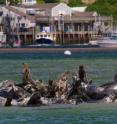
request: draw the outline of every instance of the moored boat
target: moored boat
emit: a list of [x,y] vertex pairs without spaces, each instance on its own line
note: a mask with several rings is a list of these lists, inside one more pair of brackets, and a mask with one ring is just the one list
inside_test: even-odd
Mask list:
[[90,40],[89,43],[91,45],[98,45],[98,40]]
[[47,32],[40,32],[42,33],[37,33],[35,39],[36,40],[43,39],[47,39],[55,41],[56,40],[56,36],[51,33]]
[[102,38],[103,39],[99,41],[98,44],[100,47],[114,47],[115,48],[116,47],[117,49],[117,33],[113,33],[110,37],[106,37]]

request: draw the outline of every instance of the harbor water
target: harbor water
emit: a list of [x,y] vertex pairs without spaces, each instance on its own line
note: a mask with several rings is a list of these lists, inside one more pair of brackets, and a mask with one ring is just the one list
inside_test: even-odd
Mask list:
[[[68,56],[64,55],[63,52],[37,52],[29,53],[25,52],[19,53],[0,53],[0,83],[4,80],[14,80],[16,84],[17,83],[21,83],[22,81],[22,63],[28,63],[29,66],[31,70],[32,78],[35,79],[43,79],[46,84],[49,79],[55,80],[57,77],[59,75],[65,71],[70,71],[72,75],[73,72],[78,70],[79,65],[83,64],[90,80],[91,78],[94,85],[98,85],[106,83],[113,80],[113,76],[117,73],[117,51],[115,50],[116,51],[104,52],[84,52],[76,52],[78,51],[72,52],[72,55]],[[116,124],[117,122],[117,103],[112,103],[108,104],[104,103],[84,103],[76,106],[72,105],[56,105],[52,106],[34,107],[16,107],[0,108],[0,124],[53,124],[95,124]]]

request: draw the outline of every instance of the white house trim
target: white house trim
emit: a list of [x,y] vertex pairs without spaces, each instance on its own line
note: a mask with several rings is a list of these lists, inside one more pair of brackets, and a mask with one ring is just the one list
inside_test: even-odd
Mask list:
[[[62,3],[61,3],[56,6],[52,8],[52,16],[55,16],[54,9],[57,7],[62,6],[69,9],[70,11],[69,16],[73,15],[72,14],[72,9],[68,6],[66,5],[68,4]],[[66,9],[62,9],[64,10],[58,10],[58,13],[56,13],[56,16],[58,16],[62,15],[60,14],[66,15],[67,11],[66,13]],[[57,15],[57,14],[58,14],[59,15]]]
[[83,6],[85,7],[73,7],[71,8],[73,12],[85,12],[87,7],[88,6]]
[[36,4],[36,0],[22,0],[22,4],[27,5],[29,5]]

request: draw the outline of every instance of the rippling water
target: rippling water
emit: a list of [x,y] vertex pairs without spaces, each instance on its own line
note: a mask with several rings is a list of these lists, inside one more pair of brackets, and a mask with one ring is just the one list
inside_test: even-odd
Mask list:
[[[97,85],[102,84],[111,80],[112,80],[114,74],[117,73],[117,51],[109,52],[87,52],[83,51],[85,52],[74,52],[73,51],[72,56],[65,56],[62,52],[56,53],[58,52],[52,53],[49,52],[45,53],[0,53],[0,81],[2,81],[8,79],[16,81],[16,83],[20,83],[22,80],[22,73],[21,75],[22,67],[22,63],[24,62],[28,63],[31,69],[32,77],[35,79],[42,79],[46,82],[50,79],[56,79],[58,75],[62,73],[63,71],[68,70],[72,72],[77,70],[80,64],[84,64],[87,72],[88,73],[88,77],[92,79],[94,84]],[[25,108],[14,107],[8,108],[0,108],[0,124],[55,124],[116,124],[117,122],[117,105],[116,103],[110,104],[94,103],[96,104],[83,104],[76,106],[66,106],[68,105],[62,106],[49,106],[39,107],[29,108],[31,107]]]
[[84,104],[77,106],[68,107],[60,108],[60,106],[59,105],[59,109],[55,107],[43,107],[25,108],[1,108],[0,111],[0,124],[38,124],[116,124],[117,120],[117,114],[116,116],[117,110],[117,104],[96,104],[89,103],[91,104]]
[[81,64],[84,64],[89,78],[92,79],[95,84],[101,84],[106,82],[112,80],[113,76],[117,71],[117,52],[115,51],[113,52],[74,52],[73,51],[72,56],[65,56],[62,52],[56,53],[58,52],[52,53],[49,52],[45,53],[0,53],[0,81],[6,80],[7,79],[14,80],[19,83],[20,82],[22,81],[22,77],[21,79],[22,73],[22,63],[24,62],[28,63],[31,69],[32,77],[35,79],[42,79],[46,82],[50,79],[56,79],[58,75],[67,70],[71,71],[71,72],[76,71],[78,70],[78,66]]

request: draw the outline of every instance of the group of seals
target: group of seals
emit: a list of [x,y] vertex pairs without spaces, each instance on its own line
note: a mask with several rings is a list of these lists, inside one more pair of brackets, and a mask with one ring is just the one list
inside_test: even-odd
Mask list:
[[45,83],[41,80],[33,80],[31,76],[30,70],[27,64],[23,63],[23,79],[22,83],[18,84],[15,84],[15,82],[8,80],[1,82],[0,87],[0,106],[36,106],[54,104],[78,104],[84,102],[95,102],[99,101],[112,102],[116,101],[117,97],[117,75],[114,76],[114,80],[113,81],[102,85],[97,87],[92,84],[91,81],[85,80],[84,81],[84,77],[83,73],[85,72],[83,68],[81,67],[80,66],[81,72],[81,78],[79,75],[79,71],[73,74],[71,72],[67,71],[66,71],[59,76],[56,80],[49,80],[48,83]]

